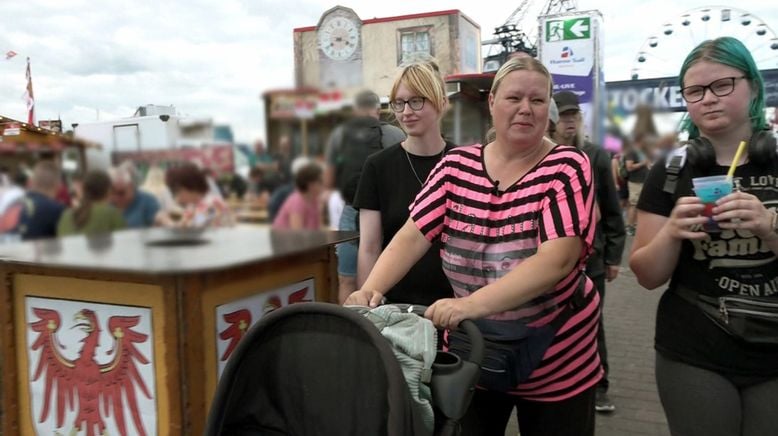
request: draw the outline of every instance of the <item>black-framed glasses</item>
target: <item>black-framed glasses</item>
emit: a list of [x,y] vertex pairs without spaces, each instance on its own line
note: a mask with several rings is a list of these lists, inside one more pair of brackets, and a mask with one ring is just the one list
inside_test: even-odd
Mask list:
[[737,77],[729,77],[718,79],[707,85],[694,85],[682,88],[681,90],[682,96],[687,103],[694,103],[700,101],[704,98],[706,90],[710,90],[716,97],[723,97],[730,94],[734,91],[736,79],[737,80],[745,78],[745,76],[741,76]]
[[408,104],[413,111],[418,111],[422,109],[424,105],[426,98],[424,97],[413,97],[407,100],[397,99],[390,102],[390,105],[393,111],[398,113],[403,112],[406,104]]

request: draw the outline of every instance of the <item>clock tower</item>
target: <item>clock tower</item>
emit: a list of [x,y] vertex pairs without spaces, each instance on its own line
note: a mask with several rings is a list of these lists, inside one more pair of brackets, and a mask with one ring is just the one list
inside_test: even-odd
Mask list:
[[362,21],[352,9],[340,6],[336,6],[323,14],[316,28],[319,59],[319,66],[320,84],[325,88],[336,88],[340,89],[358,87],[363,85],[362,68]]

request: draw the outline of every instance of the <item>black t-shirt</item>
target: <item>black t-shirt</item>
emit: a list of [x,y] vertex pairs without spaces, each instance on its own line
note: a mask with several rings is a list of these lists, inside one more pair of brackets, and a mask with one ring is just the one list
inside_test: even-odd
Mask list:
[[[365,163],[353,204],[356,209],[380,210],[383,242],[382,246],[384,250],[394,236],[409,218],[409,207],[421,189],[421,185],[416,176],[423,182],[443,155],[419,156],[408,153],[398,143],[370,156]],[[439,299],[453,297],[453,291],[442,269],[440,253],[441,247],[440,242],[436,242],[421,259],[410,270],[385,296],[391,302],[429,305]],[[446,142],[446,152],[455,146]]]
[[[634,183],[644,183],[648,177],[649,171],[648,166],[644,166],[634,171],[628,171],[628,181]],[[637,164],[642,162],[646,160],[645,154],[640,151],[636,150],[630,150],[625,156],[625,161],[632,161]]]
[[[773,298],[778,303],[778,257],[749,232],[726,230],[719,233],[710,233],[710,239],[699,241],[683,241],[678,263],[672,277],[668,291],[662,296],[658,309],[656,327],[656,349],[669,357],[725,374],[764,376],[778,375],[778,348],[757,348],[732,338],[710,320],[695,306],[680,297],[672,290],[680,285],[709,296],[746,295]],[[759,197],[768,209],[778,209],[778,167],[768,171],[749,162],[737,168],[734,178],[743,191]],[[675,203],[673,195],[664,192],[665,162],[658,162],[652,169],[643,189],[637,209],[664,216],[669,216]],[[725,174],[729,168],[718,166],[704,174],[691,168],[684,168],[678,183],[676,196],[693,196],[691,178]]]

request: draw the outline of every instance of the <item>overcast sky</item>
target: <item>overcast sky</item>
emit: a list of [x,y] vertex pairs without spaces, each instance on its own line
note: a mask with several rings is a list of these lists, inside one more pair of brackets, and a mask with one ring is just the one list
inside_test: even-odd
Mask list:
[[[21,99],[25,86],[25,56],[31,56],[37,119],[62,118],[66,128],[72,123],[93,121],[99,115],[102,120],[131,116],[137,106],[147,104],[174,105],[181,114],[202,117],[211,117],[218,122],[231,124],[238,140],[247,142],[265,136],[260,94],[267,89],[293,86],[293,28],[315,25],[323,12],[338,3],[317,0],[0,0],[0,53],[12,50],[20,54],[8,62],[0,56],[0,115],[26,120],[25,102]],[[579,0],[578,10],[599,9],[604,16],[605,28],[604,54],[606,80],[628,80],[636,55],[649,36],[661,34],[664,22],[676,21],[684,11],[706,5],[706,1]],[[504,23],[515,7],[503,2],[482,3],[462,0],[400,1],[385,2],[354,0],[339,3],[352,9],[363,19],[458,8],[480,25],[483,39],[488,39],[495,26]],[[644,75],[674,75],[685,53],[670,50],[647,61]],[[778,10],[766,0],[740,0],[736,6],[758,16],[774,29],[778,29]],[[672,46],[691,45],[692,36],[679,33]],[[701,24],[695,28],[697,39],[706,30]]]

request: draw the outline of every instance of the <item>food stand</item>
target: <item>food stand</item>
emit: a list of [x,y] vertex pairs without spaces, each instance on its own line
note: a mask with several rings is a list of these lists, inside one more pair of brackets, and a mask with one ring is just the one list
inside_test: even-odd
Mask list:
[[324,144],[334,126],[346,118],[341,110],[344,103],[339,93],[336,100],[326,100],[326,104],[321,103],[322,97],[329,96],[329,93],[321,93],[316,88],[305,87],[301,88],[268,90],[261,95],[265,109],[266,136],[270,152],[275,152],[281,137],[285,136],[291,139],[293,148],[292,155],[315,156],[322,155],[324,151]]
[[70,160],[76,162],[74,170],[83,172],[87,167],[86,153],[88,148],[100,148],[98,144],[76,138],[71,135],[18,121],[0,115],[0,164],[9,169],[18,168],[22,166],[32,167],[38,161],[44,159],[52,159],[60,163],[66,160]]
[[0,347],[2,354],[2,435],[46,435],[86,434],[86,426],[92,426],[97,434],[136,434],[159,435],[201,434],[218,378],[235,347],[250,326],[271,310],[301,301],[337,301],[337,277],[334,244],[356,238],[355,232],[305,231],[275,231],[248,225],[200,232],[178,232],[164,229],[128,230],[94,238],[78,236],[0,246]]

